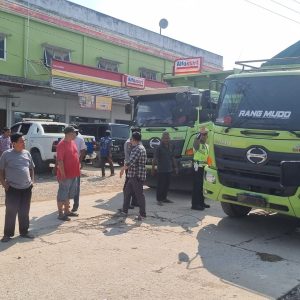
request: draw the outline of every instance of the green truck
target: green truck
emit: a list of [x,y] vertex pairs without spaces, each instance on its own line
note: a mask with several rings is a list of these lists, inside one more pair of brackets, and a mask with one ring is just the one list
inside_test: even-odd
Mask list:
[[133,100],[133,119],[132,124],[141,128],[143,145],[145,146],[147,153],[147,177],[146,184],[151,187],[156,187],[156,176],[151,176],[151,169],[153,157],[155,149],[160,143],[161,137],[163,132],[169,132],[174,148],[175,156],[178,164],[179,172],[179,176],[172,176],[170,189],[187,190],[192,189],[193,151],[193,144],[195,136],[199,132],[199,128],[203,126],[210,128],[212,125],[211,119],[214,114],[216,109],[216,104],[209,102],[208,93],[193,87],[168,87],[148,90],[133,90],[129,94]]
[[300,170],[299,166],[300,156],[300,68],[296,66],[271,66],[271,64],[227,77],[222,86],[218,104],[218,109],[209,141],[210,146],[209,165],[205,168],[204,189],[204,194],[206,198],[220,201],[224,212],[229,216],[234,217],[246,216],[252,208],[258,208],[300,218]]

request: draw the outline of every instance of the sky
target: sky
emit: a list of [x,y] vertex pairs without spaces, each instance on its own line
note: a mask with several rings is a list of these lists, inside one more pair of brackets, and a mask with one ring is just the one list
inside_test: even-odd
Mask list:
[[162,34],[177,40],[223,56],[223,62],[224,70],[230,70],[237,67],[234,61],[267,59],[272,57],[299,40],[300,26],[300,0],[173,0],[70,0],[73,2],[146,29],[159,33],[159,21],[163,18],[168,19],[168,27],[162,30]]

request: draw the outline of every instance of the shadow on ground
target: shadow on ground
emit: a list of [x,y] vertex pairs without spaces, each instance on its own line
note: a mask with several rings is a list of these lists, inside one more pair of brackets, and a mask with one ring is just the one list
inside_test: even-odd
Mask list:
[[253,213],[246,217],[237,219],[226,217],[222,219],[215,225],[211,224],[202,228],[197,235],[198,243],[198,253],[202,259],[203,267],[226,282],[266,295],[268,297],[277,298],[299,283],[300,279],[300,257],[299,253],[300,245],[300,233],[298,232],[299,220],[275,214],[269,215],[262,212]]
[[[192,233],[193,229],[201,225],[201,222],[207,213],[215,212],[215,210],[197,211],[190,210],[190,193],[184,192],[170,192],[168,198],[172,199],[175,203],[165,204],[159,207],[156,203],[156,193],[155,189],[147,188],[144,190],[146,201],[147,218],[141,222],[133,220],[139,213],[138,207],[129,211],[126,219],[123,217],[119,217],[117,213],[118,209],[122,208],[123,200],[123,193],[119,193],[108,200],[101,199],[97,200],[95,207],[113,212],[109,219],[100,224],[105,227],[104,233],[107,235],[112,235],[123,234],[141,225],[141,223],[151,225],[151,230],[155,230],[155,228],[162,226],[167,226],[170,228],[181,227],[183,233]],[[216,214],[219,218],[222,214],[222,212]],[[214,202],[212,205],[216,205]]]

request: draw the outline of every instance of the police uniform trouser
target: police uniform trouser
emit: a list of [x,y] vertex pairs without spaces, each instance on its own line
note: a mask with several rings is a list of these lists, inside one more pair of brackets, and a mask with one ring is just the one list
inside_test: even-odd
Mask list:
[[204,167],[201,167],[199,166],[197,171],[194,170],[193,186],[192,199],[192,208],[203,207],[204,205],[203,186],[203,181]]

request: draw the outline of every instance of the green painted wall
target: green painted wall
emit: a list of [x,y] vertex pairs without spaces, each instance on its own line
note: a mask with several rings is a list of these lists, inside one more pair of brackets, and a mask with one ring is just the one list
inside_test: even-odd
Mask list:
[[161,80],[162,74],[172,72],[173,62],[123,47],[73,32],[32,20],[29,21],[29,26],[26,18],[14,15],[0,11],[0,33],[7,34],[6,43],[6,61],[0,61],[0,74],[24,77],[31,79],[42,80],[49,80],[49,74],[50,70],[43,65],[43,48],[42,44],[45,43],[55,46],[65,48],[71,50],[71,62],[97,67],[97,58],[100,57],[120,62],[119,72],[139,76],[139,67],[147,68],[159,72],[157,80]]

